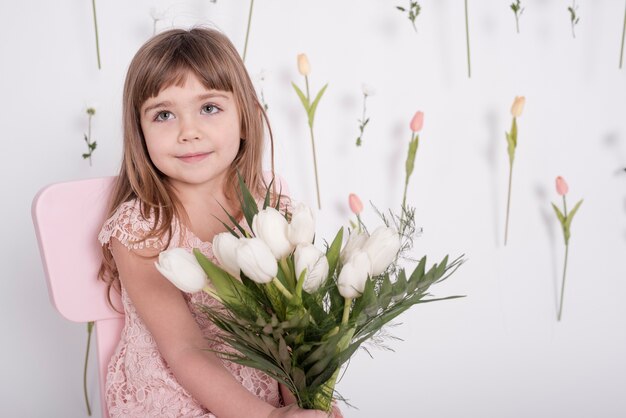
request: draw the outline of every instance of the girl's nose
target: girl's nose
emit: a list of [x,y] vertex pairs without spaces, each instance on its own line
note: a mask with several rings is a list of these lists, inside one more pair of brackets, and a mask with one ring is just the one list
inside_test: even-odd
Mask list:
[[201,137],[201,131],[199,130],[197,122],[190,116],[182,117],[178,120],[180,120],[179,142],[183,142],[200,139]]

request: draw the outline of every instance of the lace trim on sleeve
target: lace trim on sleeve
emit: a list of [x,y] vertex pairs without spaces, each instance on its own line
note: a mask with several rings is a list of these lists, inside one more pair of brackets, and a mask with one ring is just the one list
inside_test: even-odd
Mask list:
[[142,216],[138,201],[134,199],[120,205],[113,215],[105,222],[99,234],[98,239],[101,245],[109,245],[112,238],[116,238],[126,247],[130,249],[136,249],[153,248],[158,249],[163,248],[163,241],[155,236],[144,240],[154,228],[154,219],[152,213],[148,220]]

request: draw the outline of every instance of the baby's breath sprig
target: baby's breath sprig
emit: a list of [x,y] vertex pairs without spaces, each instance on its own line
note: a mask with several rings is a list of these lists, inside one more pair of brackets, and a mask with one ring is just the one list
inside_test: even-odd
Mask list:
[[407,16],[411,23],[415,31],[417,32],[416,23],[415,25],[415,20],[421,11],[421,7],[417,1],[409,1],[409,7],[407,8],[400,6],[396,6],[397,9],[404,13],[407,13]]
[[373,95],[373,91],[368,85],[362,84],[363,103],[363,107],[362,118],[358,120],[359,124],[359,135],[356,140],[356,146],[362,146],[362,139],[366,125],[369,123],[370,119],[369,117],[366,117],[366,104],[367,98]]
[[570,15],[571,26],[573,38],[575,38],[575,26],[579,23],[580,19],[581,18],[577,15],[577,11],[578,7],[575,0],[572,0],[572,5],[567,8],[568,11]]
[[520,33],[519,26],[519,18],[523,12],[525,10],[524,9],[521,5],[521,0],[517,0],[511,4],[510,7],[514,13],[515,15],[516,25],[516,29],[517,33]]
[[263,85],[265,81],[266,76],[265,75],[265,71],[262,70],[257,76],[258,83],[259,87],[259,91],[261,104],[263,107],[264,111],[268,111],[269,107],[266,101],[265,101]]
[[86,143],[88,148],[88,152],[82,154],[83,159],[89,159],[90,167],[92,164],[92,155],[98,144],[95,141],[91,142],[91,120],[94,115],[96,111],[93,107],[89,107],[86,111],[88,115],[88,133],[84,135],[84,139]]
[[[415,208],[411,206],[406,206],[405,208],[401,208],[402,212],[401,214],[394,213],[390,208],[387,213],[381,212],[370,200],[370,204],[378,216],[387,227],[395,228],[399,233],[401,241],[400,249],[398,253],[398,257],[409,262],[414,262],[418,260],[408,255],[414,244],[414,240],[422,234],[424,228],[416,226],[415,212]],[[390,267],[393,274],[398,266],[391,265]]]

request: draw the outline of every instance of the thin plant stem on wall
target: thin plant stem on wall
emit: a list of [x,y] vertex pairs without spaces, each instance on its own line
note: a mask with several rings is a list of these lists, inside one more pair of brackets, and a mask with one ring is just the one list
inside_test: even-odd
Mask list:
[[254,0],[251,0],[250,3],[248,19],[244,48],[242,59],[245,62],[246,57],[247,53],[248,44],[250,31],[253,12],[254,2]]
[[507,147],[507,151],[509,158],[509,170],[508,187],[506,213],[505,228],[504,244],[506,247],[508,240],[508,233],[510,209],[511,202],[512,186],[513,166],[517,144],[518,133],[517,124],[517,119],[522,113],[525,103],[525,96],[517,96],[515,99],[511,108],[512,122],[510,132],[506,132]]
[[83,385],[84,395],[88,416],[91,416],[91,410],[87,387],[87,373],[91,338],[94,324],[95,323],[91,321],[87,323],[87,330],[88,334],[86,348],[84,367],[83,380]]
[[620,71],[622,68],[622,64],[624,60],[624,36],[626,36],[626,2],[624,2],[624,25],[622,28],[622,47],[620,48],[619,61],[619,65]]
[[356,140],[356,146],[362,146],[362,140],[364,133],[366,127],[370,120],[371,119],[365,115],[367,110],[366,106],[367,98],[373,94],[373,90],[367,85],[363,84],[362,86],[363,102],[362,117],[358,120],[359,124],[359,135]]
[[95,0],[92,0],[92,6],[94,22],[95,34],[96,49],[97,55],[98,69],[101,69],[101,65],[100,52],[99,43],[98,28],[96,12],[96,7]]
[[524,10],[524,9],[521,5],[521,0],[517,0],[511,4],[510,7],[514,13],[515,15],[516,27],[516,31],[519,35],[520,32],[519,25],[519,19]]
[[469,29],[468,8],[468,0],[465,0],[464,5],[465,3],[465,15],[466,37],[466,44],[467,54],[468,74],[468,78],[471,78],[471,67],[470,48]]
[[572,34],[573,38],[576,38],[575,31],[575,26],[579,23],[580,19],[581,18],[577,15],[577,11],[578,7],[575,0],[572,0],[572,5],[567,8],[568,11],[570,15],[570,19]]
[[92,164],[92,155],[98,144],[94,140],[92,143],[91,128],[91,124],[92,118],[95,114],[95,108],[90,107],[85,111],[88,115],[88,130],[87,134],[84,134],[84,140],[86,143],[88,150],[87,152],[82,154],[83,159],[89,159],[90,167]]

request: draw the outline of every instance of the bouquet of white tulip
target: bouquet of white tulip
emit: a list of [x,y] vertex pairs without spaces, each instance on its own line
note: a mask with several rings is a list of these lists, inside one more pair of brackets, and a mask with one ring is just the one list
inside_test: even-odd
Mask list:
[[[323,251],[314,246],[315,221],[312,212],[306,205],[297,204],[292,212],[280,213],[280,195],[275,207],[270,206],[270,186],[261,209],[240,178],[243,215],[252,232],[243,227],[227,212],[233,227],[224,223],[229,232],[216,235],[213,241],[213,251],[219,265],[212,262],[198,250],[194,250],[195,259],[188,254],[178,254],[179,248],[162,252],[156,267],[180,289],[187,292],[203,290],[222,302],[226,309],[204,308],[206,315],[224,332],[220,338],[238,351],[217,353],[225,359],[263,371],[288,387],[302,408],[330,411],[337,377],[340,369],[363,343],[377,334],[384,325],[415,304],[458,297],[430,298],[427,292],[430,286],[450,276],[463,261],[461,256],[448,264],[448,256],[427,270],[425,256],[410,274],[398,265],[398,257],[411,246],[402,244],[402,238],[384,217],[387,225],[379,227],[369,235],[360,223],[358,230],[351,232],[342,250],[343,228],[339,229],[333,241]],[[415,230],[399,224],[399,231]],[[399,221],[412,224],[413,217]]]

